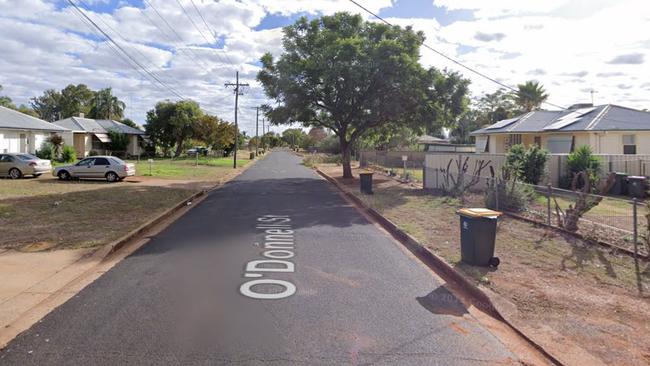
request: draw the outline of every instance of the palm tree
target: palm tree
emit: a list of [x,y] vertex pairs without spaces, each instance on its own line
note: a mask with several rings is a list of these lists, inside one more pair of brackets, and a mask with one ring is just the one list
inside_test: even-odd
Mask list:
[[126,106],[124,102],[120,101],[117,97],[112,94],[112,88],[109,87],[96,92],[92,102],[92,106],[89,113],[91,118],[100,119],[112,119],[119,120],[123,118],[123,113]]
[[539,109],[542,103],[545,102],[548,97],[543,87],[536,81],[527,81],[523,84],[519,84],[518,89],[514,94],[515,102],[521,107],[524,112],[529,112],[535,109]]

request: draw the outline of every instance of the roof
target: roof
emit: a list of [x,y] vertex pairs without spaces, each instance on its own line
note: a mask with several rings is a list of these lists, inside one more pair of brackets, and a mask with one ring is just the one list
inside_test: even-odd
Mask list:
[[144,131],[134,128],[113,120],[102,120],[77,117],[72,117],[54,122],[54,124],[58,125],[77,132],[102,133],[106,133],[110,130],[115,130],[126,134],[145,135]]
[[31,130],[35,130],[53,132],[61,132],[68,131],[68,129],[62,127],[28,115],[15,110],[0,106],[0,129],[10,129]]
[[417,142],[420,144],[448,144],[451,143],[447,140],[440,138],[427,135],[423,135],[423,136],[418,137]]
[[530,112],[508,120],[500,121],[494,124],[472,132],[472,135],[508,133],[572,132],[579,131],[623,131],[650,130],[650,112],[609,104],[593,107],[582,105],[578,108],[560,111],[550,111],[542,110]]

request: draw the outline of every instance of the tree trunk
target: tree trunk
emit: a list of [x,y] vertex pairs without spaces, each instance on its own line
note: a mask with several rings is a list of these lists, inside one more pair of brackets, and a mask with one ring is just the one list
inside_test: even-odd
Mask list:
[[184,136],[177,138],[177,144],[175,154],[174,158],[175,157],[179,157],[182,151],[183,146]]
[[343,178],[353,178],[351,166],[351,146],[348,142],[343,139],[345,138],[340,138],[340,145],[342,158],[343,174]]

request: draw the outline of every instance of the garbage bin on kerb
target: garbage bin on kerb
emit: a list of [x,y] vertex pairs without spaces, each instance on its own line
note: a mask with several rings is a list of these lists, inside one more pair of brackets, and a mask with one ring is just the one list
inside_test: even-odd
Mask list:
[[457,210],[457,213],[460,217],[461,243],[461,260],[468,264],[479,266],[490,266],[497,267],[500,262],[498,258],[494,256],[496,230],[498,217],[503,213],[483,208],[465,208]]
[[618,195],[623,195],[627,194],[627,179],[628,175],[626,173],[622,172],[614,172],[615,179],[615,183],[611,190],[611,194]]
[[369,194],[373,194],[372,187],[372,181],[373,173],[371,172],[361,172],[360,174],[359,172],[360,182],[360,189],[361,193]]
[[647,178],[644,176],[627,176],[628,184],[628,190],[629,196],[637,198],[645,198],[645,193],[647,186]]

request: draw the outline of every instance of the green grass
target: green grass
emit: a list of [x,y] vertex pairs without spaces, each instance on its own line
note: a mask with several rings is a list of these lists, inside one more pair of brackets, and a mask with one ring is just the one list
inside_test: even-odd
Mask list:
[[[197,160],[193,158],[169,159],[155,159],[150,168],[150,164],[147,160],[135,161],[129,161],[136,165],[136,175],[141,176],[150,176],[162,178],[181,179],[208,179],[223,176],[225,170],[232,169],[233,158],[209,158],[203,157],[198,159],[198,165],[196,165]],[[237,159],[237,167],[243,167],[251,161],[247,159]]]

